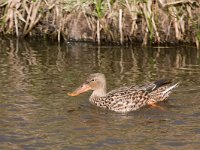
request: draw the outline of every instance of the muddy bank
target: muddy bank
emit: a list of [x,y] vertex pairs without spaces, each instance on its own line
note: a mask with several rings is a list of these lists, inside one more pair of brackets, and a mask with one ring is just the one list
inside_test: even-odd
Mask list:
[[199,0],[153,0],[142,1],[140,0],[126,0],[122,1],[110,0],[88,0],[90,1],[82,0],[60,0],[56,1],[50,0],[38,0],[34,1],[20,0],[5,0],[5,2],[1,1],[0,8],[0,18],[1,16],[0,32],[4,35],[11,35],[19,37],[34,37],[41,36],[56,39],[59,41],[63,40],[66,41],[90,41],[99,43],[103,42],[107,42],[122,43],[120,44],[139,42],[144,45],[157,43],[159,44],[184,42],[185,43],[194,43],[199,48],[200,34],[200,13]]

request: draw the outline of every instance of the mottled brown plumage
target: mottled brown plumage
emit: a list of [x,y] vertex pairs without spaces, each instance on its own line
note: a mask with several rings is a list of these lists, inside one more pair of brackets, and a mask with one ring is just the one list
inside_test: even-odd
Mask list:
[[89,101],[99,107],[107,109],[118,112],[128,112],[133,111],[139,109],[139,108],[149,104],[154,104],[160,101],[163,101],[168,98],[168,97],[171,92],[178,84],[179,83],[177,83],[173,85],[169,85],[170,83],[165,80],[161,80],[147,84],[143,85],[135,86],[128,86],[119,88],[108,93],[106,93],[106,80],[104,74],[100,73],[94,73],[96,74],[91,74],[83,84],[73,92],[67,95],[74,96],[76,96],[80,94],[89,90],[93,90],[93,92],[89,99]]

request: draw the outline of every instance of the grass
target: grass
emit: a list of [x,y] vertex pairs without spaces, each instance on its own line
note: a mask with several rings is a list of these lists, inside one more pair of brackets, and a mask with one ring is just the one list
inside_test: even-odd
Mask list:
[[[21,0],[17,1],[9,0],[0,0],[0,32],[6,35],[7,34],[19,37],[36,36],[41,35],[45,37],[48,36],[57,38],[59,42],[63,39],[67,41],[70,39],[88,40],[88,39],[96,42],[100,44],[102,40],[109,42],[118,42],[122,44],[127,42],[140,41],[146,44],[169,40],[173,39],[175,40],[184,42],[186,38],[194,43],[200,41],[198,16],[200,15],[200,8],[198,7],[199,1],[185,1],[185,0],[172,3],[160,3],[160,1],[142,0],[65,0],[60,0],[56,1],[52,0]],[[196,42],[191,35],[191,32],[196,34]],[[193,22],[197,22],[196,28],[192,26]],[[165,22],[169,22],[166,28]],[[161,15],[157,13],[162,12]]]

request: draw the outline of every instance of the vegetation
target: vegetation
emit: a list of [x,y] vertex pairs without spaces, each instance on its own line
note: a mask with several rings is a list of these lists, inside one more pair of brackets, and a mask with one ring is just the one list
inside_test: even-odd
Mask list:
[[111,42],[124,44],[125,43],[132,43],[135,41],[140,42],[144,45],[155,43],[161,44],[164,43],[174,43],[181,42],[196,43],[196,45],[199,49],[200,35],[200,22],[199,18],[200,14],[199,0],[171,0],[166,2],[162,0],[154,1],[156,0],[77,0],[56,0],[58,1],[50,0],[0,0],[0,32],[4,35],[13,35],[19,37],[30,36],[28,37],[37,36],[56,38],[60,43],[61,39],[67,41],[71,40],[78,41],[91,41],[100,43],[101,41],[106,42]]

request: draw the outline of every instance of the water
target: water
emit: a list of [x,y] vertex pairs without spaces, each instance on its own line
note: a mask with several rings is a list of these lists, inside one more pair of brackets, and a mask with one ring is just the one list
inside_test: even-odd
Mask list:
[[[200,64],[199,51],[190,46],[170,47],[150,47],[142,48],[138,46],[130,47],[105,46],[99,47],[89,44],[85,44],[81,43],[77,44],[71,43],[60,45],[52,44],[52,42],[36,41],[29,42],[6,39],[2,39],[0,43],[0,85],[1,89],[0,94],[0,149],[53,149],[68,149],[72,150],[87,149],[102,149],[106,150],[113,149],[143,149],[147,150],[174,149],[198,149],[200,145]],[[100,109],[90,104],[88,98],[91,93],[86,93],[76,97],[70,97],[66,95],[82,83],[88,75],[95,72],[101,72],[106,75],[108,84],[108,89],[113,89],[125,85],[138,84],[162,78],[171,78],[174,82],[181,81],[180,85],[167,101],[158,104],[165,109],[165,111],[155,108],[145,107],[137,111],[126,114],[121,114]]]

